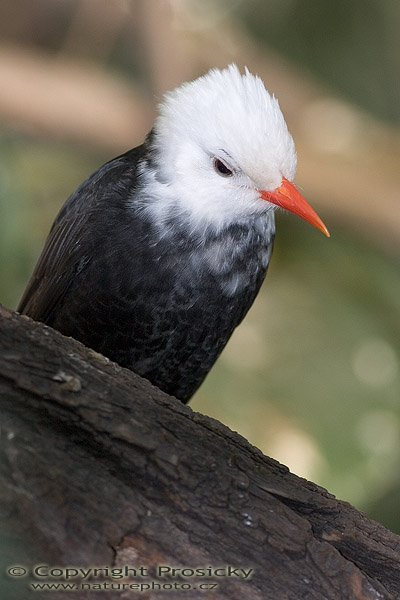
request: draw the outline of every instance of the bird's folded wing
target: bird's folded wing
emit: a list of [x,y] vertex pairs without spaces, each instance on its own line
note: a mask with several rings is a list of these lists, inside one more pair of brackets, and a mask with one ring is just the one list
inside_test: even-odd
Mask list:
[[21,313],[25,314],[36,320],[51,324],[54,311],[60,307],[71,285],[87,264],[87,255],[82,247],[84,240],[84,232],[86,220],[85,215],[80,212],[74,215],[72,210],[61,214],[54,224],[48,237],[45,246],[17,309]]
[[95,245],[99,242],[98,229],[102,228],[103,236],[109,236],[108,228],[109,221],[104,218],[104,214],[118,214],[118,219],[124,218],[126,198],[135,188],[137,181],[136,169],[138,161],[146,151],[143,145],[129,151],[106,163],[86,180],[69,199],[61,210],[51,230],[42,253],[20,302],[17,310],[35,319],[52,325],[53,317],[60,309],[72,284],[77,282],[77,278],[82,276],[91,259],[98,256],[99,248]]

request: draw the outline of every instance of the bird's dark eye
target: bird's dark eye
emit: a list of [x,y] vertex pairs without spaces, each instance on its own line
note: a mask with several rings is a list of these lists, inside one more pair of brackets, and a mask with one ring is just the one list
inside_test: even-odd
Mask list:
[[228,177],[233,175],[233,171],[227,167],[225,163],[219,159],[218,158],[214,158],[214,167],[217,173],[223,176]]

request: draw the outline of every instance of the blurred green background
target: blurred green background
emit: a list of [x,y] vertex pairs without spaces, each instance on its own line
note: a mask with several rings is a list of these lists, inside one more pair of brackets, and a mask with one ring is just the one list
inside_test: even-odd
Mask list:
[[15,308],[59,207],[82,180],[106,160],[140,143],[151,123],[162,92],[209,69],[234,61],[261,74],[270,90],[278,96],[296,142],[299,158],[297,181],[332,231],[329,240],[293,216],[279,214],[276,247],[267,280],[254,306],[193,401],[192,408],[216,417],[298,474],[317,482],[400,533],[400,287],[399,264],[400,228],[400,140],[399,121],[400,3],[396,0],[360,0],[174,1],[161,3],[156,0],[2,0],[0,14],[0,302]]

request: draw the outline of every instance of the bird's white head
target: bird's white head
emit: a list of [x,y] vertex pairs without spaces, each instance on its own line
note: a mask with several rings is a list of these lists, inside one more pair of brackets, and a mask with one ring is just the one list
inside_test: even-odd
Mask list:
[[153,173],[152,194],[161,197],[155,188],[163,187],[163,202],[152,205],[159,218],[171,209],[183,213],[193,228],[205,225],[219,230],[234,222],[240,222],[254,215],[271,214],[277,205],[295,212],[326,232],[326,228],[292,184],[296,168],[295,146],[276,98],[268,93],[261,79],[246,70],[243,75],[234,64],[222,70],[215,69],[192,82],[184,84],[166,95],[160,107],[160,113],[154,125],[153,149],[156,157],[156,169]]

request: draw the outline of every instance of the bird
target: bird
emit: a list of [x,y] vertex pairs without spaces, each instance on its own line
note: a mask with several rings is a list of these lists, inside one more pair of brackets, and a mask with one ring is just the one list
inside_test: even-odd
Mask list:
[[295,146],[277,99],[269,93],[260,77],[233,64],[221,69],[215,68],[194,80],[183,84],[163,96],[152,128],[142,144],[107,162],[78,187],[65,203],[55,220],[17,311],[46,324],[149,380],[152,384],[186,404],[199,387],[253,303],[267,272],[275,236],[274,212],[279,207],[297,215],[330,237],[327,228],[293,183],[297,162]]

